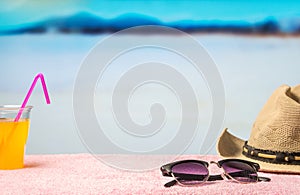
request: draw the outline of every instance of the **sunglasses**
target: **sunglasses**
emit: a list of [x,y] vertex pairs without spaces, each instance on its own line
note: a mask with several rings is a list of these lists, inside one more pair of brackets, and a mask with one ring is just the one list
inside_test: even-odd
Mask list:
[[206,181],[227,180],[231,180],[235,181],[239,183],[253,183],[261,181],[270,181],[270,178],[263,177],[259,177],[257,173],[260,167],[259,164],[239,159],[225,159],[217,162],[211,161],[210,164],[216,164],[218,167],[223,169],[225,171],[220,175],[209,175],[209,163],[204,161],[198,160],[185,160],[173,162],[162,166],[160,169],[163,176],[173,177],[175,179],[163,185],[166,187],[170,187],[178,183],[179,185],[186,186],[199,185],[205,183]]

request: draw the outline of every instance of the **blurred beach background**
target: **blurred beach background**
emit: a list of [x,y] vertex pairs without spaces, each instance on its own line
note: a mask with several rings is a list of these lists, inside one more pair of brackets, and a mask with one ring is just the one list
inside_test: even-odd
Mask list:
[[[160,25],[179,29],[189,34],[204,47],[215,62],[223,79],[226,97],[226,113],[223,126],[228,128],[236,135],[245,139],[249,137],[252,125],[258,113],[273,91],[282,84],[293,86],[299,84],[300,62],[300,2],[292,1],[199,1],[93,1],[68,0],[64,1],[52,0],[39,1],[21,0],[11,1],[5,0],[0,2],[0,57],[1,61],[0,82],[0,104],[21,104],[35,74],[39,72],[44,73],[51,97],[52,104],[46,106],[41,88],[38,84],[28,104],[33,105],[31,126],[26,149],[26,154],[78,153],[88,152],[80,139],[74,118],[72,101],[74,83],[81,64],[92,48],[104,39],[116,32],[131,27],[143,25]],[[192,154],[199,154],[202,136],[201,129],[208,125],[212,108],[211,101],[203,78],[193,78],[191,80],[197,90],[201,120],[198,133],[186,152]],[[169,98],[171,93],[154,85],[153,91],[140,91],[140,98],[136,97],[130,104],[133,118],[142,124],[148,121],[147,108],[143,106],[145,101],[143,95],[149,97],[152,92],[162,94],[161,100],[168,104],[172,108],[172,102],[176,103],[176,98]],[[172,134],[172,127],[178,123],[176,113],[170,120],[170,127],[168,131]],[[193,70],[188,67],[179,67],[188,76],[193,74]],[[142,33],[128,36],[129,40],[137,36],[153,36]],[[95,93],[99,102],[105,94]],[[162,35],[155,33],[158,39],[174,35]],[[170,64],[179,62],[175,57],[170,59]],[[214,147],[208,153],[217,154]],[[119,45],[111,45],[111,50]],[[178,36],[178,43],[183,44]],[[109,82],[102,85],[110,86]]]

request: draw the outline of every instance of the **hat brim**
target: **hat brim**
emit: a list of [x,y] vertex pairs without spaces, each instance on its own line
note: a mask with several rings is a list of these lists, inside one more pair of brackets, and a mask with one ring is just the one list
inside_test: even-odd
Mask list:
[[269,163],[253,159],[247,157],[242,154],[242,149],[245,142],[245,141],[229,133],[227,128],[225,128],[221,134],[218,140],[217,145],[217,151],[219,155],[223,158],[236,158],[243,159],[254,162],[258,163],[260,166],[260,171],[264,172],[281,173],[285,173],[300,174],[300,165],[295,165],[277,164]]

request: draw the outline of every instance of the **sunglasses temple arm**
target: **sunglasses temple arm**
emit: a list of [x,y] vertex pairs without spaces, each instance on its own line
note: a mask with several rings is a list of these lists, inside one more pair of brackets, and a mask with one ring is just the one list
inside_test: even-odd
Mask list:
[[[209,175],[208,181],[210,181],[223,180],[222,176],[220,175],[211,175],[210,177]],[[171,181],[166,183],[165,185],[164,183],[164,187],[170,187],[176,184],[177,182],[175,179]]]
[[[247,171],[242,171],[238,172],[229,174],[232,176],[244,176],[246,172],[247,175],[248,174]],[[272,179],[265,177],[257,176],[257,177],[259,182],[261,181],[266,182],[272,181],[270,180]],[[256,177],[256,176],[253,176],[249,175],[247,176],[253,179]]]
[[171,181],[166,183],[165,185],[164,183],[164,187],[169,187],[174,186],[177,182],[175,179]]
[[[220,175],[211,175],[208,180],[209,181],[223,180],[222,176]],[[271,181],[271,179],[267,177],[263,177],[259,176],[258,179],[258,181],[267,182]],[[231,179],[229,177],[226,178]]]
[[[222,176],[220,175],[213,175],[209,176],[208,182],[209,181],[223,180]],[[171,181],[166,183],[165,185],[164,183],[164,187],[169,187],[174,186],[177,182],[175,179]],[[258,177],[258,181],[268,182],[272,180],[271,179],[266,177]]]
[[271,179],[267,177],[263,177],[259,176],[258,179],[258,181],[268,182],[272,180]]
[[210,175],[208,179],[208,181],[212,181],[223,180],[223,177],[220,175]]

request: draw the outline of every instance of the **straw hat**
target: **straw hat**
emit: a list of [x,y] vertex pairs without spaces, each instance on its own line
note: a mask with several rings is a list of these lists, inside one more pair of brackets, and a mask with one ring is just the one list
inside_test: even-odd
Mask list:
[[286,85],[283,85],[274,92],[262,109],[253,125],[251,134],[249,140],[245,141],[235,136],[228,132],[227,127],[222,133],[219,138],[217,145],[217,150],[220,156],[224,158],[240,158],[259,163],[262,171],[269,172],[292,173],[296,173],[300,174],[300,85],[294,87],[290,87]]

